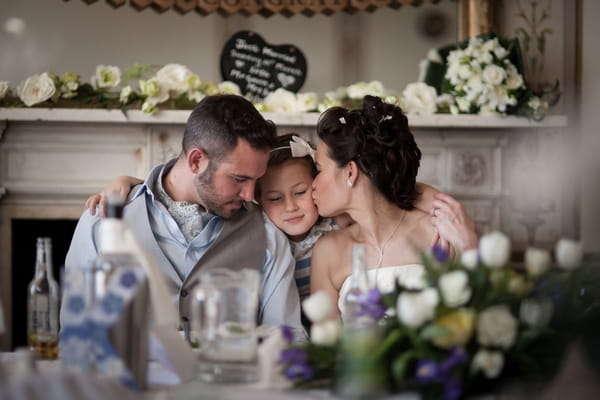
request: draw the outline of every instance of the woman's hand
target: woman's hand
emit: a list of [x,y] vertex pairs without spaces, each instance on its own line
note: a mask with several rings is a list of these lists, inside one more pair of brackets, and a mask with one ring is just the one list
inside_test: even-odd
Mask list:
[[114,193],[118,193],[120,197],[124,202],[132,187],[143,182],[143,181],[135,177],[127,176],[119,176],[105,187],[99,194],[95,194],[91,196],[86,200],[85,205],[90,211],[90,215],[95,215],[97,206],[99,206],[100,216],[105,218],[106,205],[108,194]]
[[478,238],[475,232],[475,226],[473,220],[469,217],[461,203],[448,194],[442,193],[438,193],[434,195],[433,207],[431,211],[432,222],[440,234],[441,239],[450,242],[455,249],[461,252],[478,247]]

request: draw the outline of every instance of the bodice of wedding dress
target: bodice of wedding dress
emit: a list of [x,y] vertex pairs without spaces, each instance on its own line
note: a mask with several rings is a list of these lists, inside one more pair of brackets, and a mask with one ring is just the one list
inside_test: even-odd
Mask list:
[[[396,280],[402,285],[409,288],[422,288],[424,280],[424,267],[420,264],[406,264],[408,265],[381,267],[382,268],[371,269],[367,271],[370,284],[373,287],[377,287],[381,293],[386,293],[390,292],[394,289]],[[344,299],[351,286],[351,275],[346,278],[341,287],[339,293],[338,305],[341,315],[344,315]]]

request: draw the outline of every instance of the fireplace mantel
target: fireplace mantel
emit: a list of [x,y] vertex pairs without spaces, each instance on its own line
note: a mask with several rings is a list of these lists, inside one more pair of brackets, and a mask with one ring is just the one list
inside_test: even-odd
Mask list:
[[[119,175],[146,176],[151,167],[176,156],[179,152],[183,128],[190,110],[165,110],[151,116],[134,109],[125,113],[118,110],[88,109],[0,108],[0,295],[10,327],[11,320],[12,237],[11,224],[15,219],[77,219],[83,210],[85,199]],[[475,221],[480,234],[497,228],[510,234],[514,249],[519,250],[531,244],[549,248],[561,236],[576,236],[575,208],[571,199],[564,197],[569,192],[551,178],[560,169],[561,139],[570,133],[566,116],[552,115],[539,122],[519,117],[496,117],[467,115],[453,116],[449,115],[409,116],[410,125],[423,154],[418,179],[453,195],[461,201]],[[277,124],[279,133],[296,132],[316,143],[315,127],[318,119],[318,113],[263,113]],[[0,351],[11,347],[10,333],[0,338]]]
[[[139,110],[129,110],[125,112],[118,110],[95,109],[39,108],[0,108],[0,121],[12,121],[29,122],[33,121],[46,122],[77,122],[100,123],[139,123],[151,125],[160,124],[185,124],[191,110],[162,110],[153,115],[146,114]],[[538,122],[521,117],[511,116],[488,116],[435,114],[430,116],[409,115],[410,125],[414,127],[427,127],[472,128],[476,127],[495,128],[528,128],[563,127],[567,125],[567,117],[562,115],[551,115]],[[315,126],[318,119],[319,113],[300,113],[266,112],[264,116],[279,125],[288,126]]]

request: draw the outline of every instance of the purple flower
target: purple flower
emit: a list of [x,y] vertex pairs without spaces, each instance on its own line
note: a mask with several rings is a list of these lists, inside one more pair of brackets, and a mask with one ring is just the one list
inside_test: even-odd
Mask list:
[[112,293],[108,293],[101,301],[101,308],[104,313],[108,314],[115,313],[119,312],[122,308],[123,300],[122,298]]
[[296,362],[287,366],[284,370],[284,374],[287,378],[291,380],[295,379],[300,378],[307,380],[311,379],[314,375],[314,371],[306,362],[302,361],[300,362]]
[[438,374],[438,367],[436,362],[432,360],[421,360],[417,362],[416,371],[416,375],[417,381],[421,384],[425,384],[430,382],[433,380],[437,380]]
[[75,314],[78,314],[83,311],[85,307],[85,303],[84,299],[80,296],[76,296],[69,299],[67,309],[71,312]]
[[444,400],[454,400],[460,397],[462,393],[462,387],[460,382],[456,379],[452,378],[448,378],[444,383]]
[[386,307],[381,303],[382,296],[378,289],[373,288],[364,293],[359,296],[358,301],[360,308],[354,315],[358,317],[364,316],[368,316],[375,319],[380,319],[384,316],[386,311]]
[[137,278],[134,272],[130,271],[125,273],[121,276],[120,282],[121,286],[125,288],[130,288],[134,286],[137,282]]
[[435,258],[438,262],[442,263],[448,260],[449,256],[449,253],[444,248],[437,244],[432,247],[431,251]]
[[294,335],[291,327],[286,325],[283,325],[279,328],[281,328],[281,332],[283,337],[288,343],[292,342]]
[[451,370],[457,365],[466,362],[468,358],[468,356],[465,350],[459,347],[454,347],[449,357],[443,361],[438,365],[440,378],[443,380],[450,376]]
[[301,362],[305,362],[307,358],[307,354],[305,350],[296,348],[292,348],[288,349],[281,350],[280,357],[278,363],[279,365]]

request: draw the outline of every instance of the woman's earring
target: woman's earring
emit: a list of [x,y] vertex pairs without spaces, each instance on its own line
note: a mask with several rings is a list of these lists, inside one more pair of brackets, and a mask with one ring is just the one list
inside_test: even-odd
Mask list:
[[353,186],[353,184],[351,180],[349,178],[348,180],[347,178],[346,185],[348,188],[352,188]]

